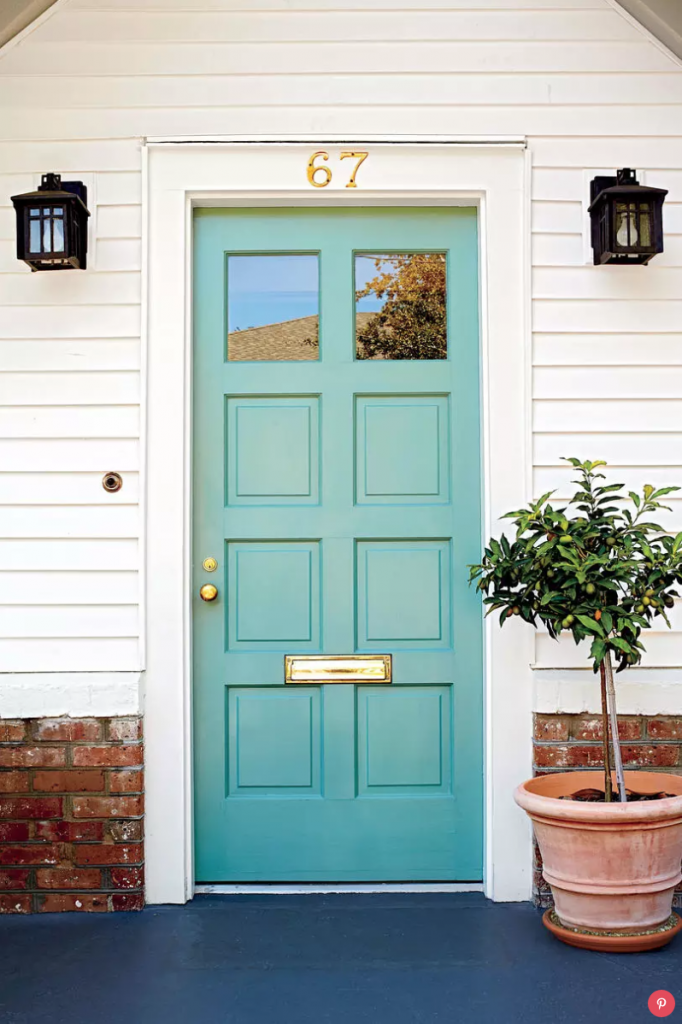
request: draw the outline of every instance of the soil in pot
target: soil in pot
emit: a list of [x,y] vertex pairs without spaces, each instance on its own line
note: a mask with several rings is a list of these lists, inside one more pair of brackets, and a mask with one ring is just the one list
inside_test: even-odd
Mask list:
[[[558,797],[562,800],[572,800],[581,802],[598,803],[606,803],[605,794],[604,790],[590,788],[586,788],[577,791],[569,795]],[[650,793],[642,793],[626,789],[627,799],[629,803],[644,801],[649,801],[670,798],[676,794],[666,792]]]

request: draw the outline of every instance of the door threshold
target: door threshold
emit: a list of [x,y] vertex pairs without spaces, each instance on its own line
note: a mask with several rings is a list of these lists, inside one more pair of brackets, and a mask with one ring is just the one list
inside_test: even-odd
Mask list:
[[431,883],[350,883],[344,884],[334,883],[308,884],[304,883],[294,884],[278,883],[230,884],[196,884],[194,890],[195,895],[212,894],[223,895],[306,895],[351,893],[364,894],[397,893],[454,893],[483,892],[483,883],[475,882],[447,883],[443,882]]

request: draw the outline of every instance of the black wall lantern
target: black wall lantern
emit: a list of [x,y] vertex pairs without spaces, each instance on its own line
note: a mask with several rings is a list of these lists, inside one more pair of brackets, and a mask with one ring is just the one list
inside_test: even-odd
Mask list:
[[616,171],[616,177],[604,176],[595,177],[591,183],[591,204],[589,208],[595,264],[648,264],[654,255],[663,251],[662,209],[667,190],[639,185],[634,171],[628,168]]
[[17,258],[24,261],[34,270],[86,269],[87,245],[87,220],[90,215],[87,206],[87,187],[81,182],[62,182],[59,174],[49,173],[44,175],[37,191],[13,196],[12,201],[16,210],[17,230]]

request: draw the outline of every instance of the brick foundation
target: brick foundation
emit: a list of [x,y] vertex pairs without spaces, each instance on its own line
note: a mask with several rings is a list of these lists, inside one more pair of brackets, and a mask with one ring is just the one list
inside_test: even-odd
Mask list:
[[[602,733],[602,719],[599,715],[536,714],[534,718],[533,765],[535,775],[583,769],[597,769],[603,766]],[[682,717],[622,716],[619,721],[619,732],[625,768],[663,771],[682,775]],[[536,904],[545,907],[553,905],[549,887],[542,876],[542,863],[539,850],[535,844],[534,865],[534,893]],[[682,907],[682,888],[676,894],[674,902],[675,907]]]
[[0,720],[0,913],[139,910],[144,906],[143,845],[143,764],[142,719],[128,717],[104,719],[52,719]]

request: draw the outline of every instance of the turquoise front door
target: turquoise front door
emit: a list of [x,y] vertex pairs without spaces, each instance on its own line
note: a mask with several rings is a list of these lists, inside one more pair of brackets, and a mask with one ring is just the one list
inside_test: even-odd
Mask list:
[[[479,880],[482,876],[482,627],[479,601],[467,585],[467,567],[481,553],[477,213],[467,208],[257,209],[197,210],[194,222],[194,369],[193,570],[196,875],[198,882]],[[285,655],[392,655],[392,683],[285,683]],[[202,601],[200,588],[215,585],[217,598]]]

